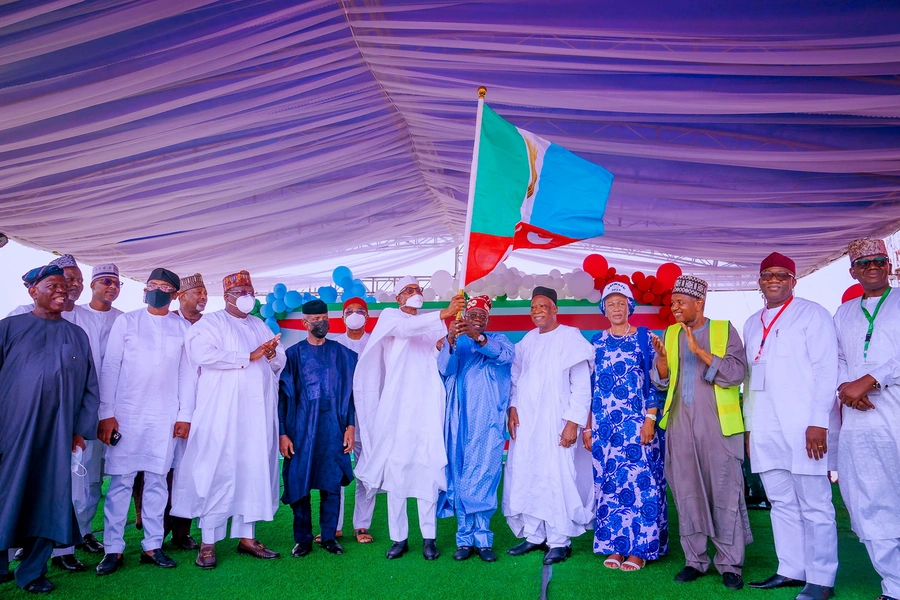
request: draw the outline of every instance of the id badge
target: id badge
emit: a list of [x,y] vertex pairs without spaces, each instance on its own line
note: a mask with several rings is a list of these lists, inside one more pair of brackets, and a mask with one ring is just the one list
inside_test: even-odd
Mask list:
[[765,385],[766,361],[754,361],[751,366],[750,389],[752,391],[761,391],[765,390]]

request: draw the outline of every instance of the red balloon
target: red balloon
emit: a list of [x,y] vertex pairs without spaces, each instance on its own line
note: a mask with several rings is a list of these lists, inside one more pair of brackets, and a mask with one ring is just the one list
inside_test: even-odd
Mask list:
[[583,260],[583,270],[596,278],[605,274],[608,268],[608,262],[606,258],[599,254],[590,254]]
[[658,266],[656,277],[663,285],[665,289],[671,289],[674,285],[676,278],[682,275],[682,269],[675,263],[668,262]]
[[607,275],[608,277],[612,277],[616,275],[617,272],[615,267],[609,267],[607,271]]
[[631,278],[633,282],[637,283],[642,280],[646,278],[646,276],[643,272],[639,271],[635,271],[632,275]]
[[644,279],[636,283],[636,286],[643,292],[649,292],[652,286],[652,281],[648,279]]
[[605,278],[594,277],[594,289],[601,290],[605,287],[606,283]]
[[652,304],[653,301],[655,297],[653,293],[651,292],[644,292],[642,295],[642,300],[644,304]]
[[666,287],[664,285],[661,281],[658,280],[653,283],[651,287],[651,291],[655,294],[661,296],[666,291]]
[[843,293],[842,298],[842,303],[849,301],[862,296],[864,292],[862,285],[858,283],[851,286]]

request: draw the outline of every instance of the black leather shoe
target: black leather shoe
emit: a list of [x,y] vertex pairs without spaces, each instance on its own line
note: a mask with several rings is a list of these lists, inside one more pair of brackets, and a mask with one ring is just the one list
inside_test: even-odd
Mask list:
[[163,568],[173,568],[177,566],[176,561],[169,557],[160,549],[154,549],[151,556],[146,553],[148,552],[142,552],[140,558],[140,564],[153,564],[158,567]]
[[111,554],[105,554],[103,558],[96,568],[97,574],[101,576],[112,574],[124,565],[123,555]]
[[695,568],[686,565],[675,577],[674,580],[677,583],[689,583],[705,575],[705,573],[700,571]]
[[294,547],[291,552],[292,557],[296,557],[298,558],[306,556],[311,553],[312,549],[312,542],[306,542],[304,543],[297,543]]
[[551,548],[545,555],[543,562],[544,565],[551,565],[563,562],[571,555],[571,547],[558,547],[556,548]]
[[426,560],[436,560],[440,555],[434,539],[423,539],[423,555]]
[[408,541],[409,540],[405,540],[401,542],[393,542],[392,545],[386,554],[386,559],[397,559],[403,556],[409,550]]
[[795,600],[827,600],[835,595],[833,587],[830,587],[807,583],[796,598]]
[[104,553],[104,545],[92,534],[83,535],[83,543],[76,545],[77,548],[94,554]]
[[344,552],[343,547],[335,540],[325,540],[320,542],[320,546],[328,552],[332,554],[338,555],[342,555]]
[[16,550],[12,559],[14,561],[22,561],[24,557],[24,548],[20,548]]
[[511,556],[520,556],[533,551],[541,551],[546,552],[547,548],[546,544],[542,542],[537,544],[529,542],[526,540],[508,550],[507,554]]
[[498,558],[496,554],[491,547],[481,548],[476,547],[475,551],[483,562],[496,562]]
[[181,550],[188,550],[186,551],[198,550],[201,546],[189,535],[182,537],[172,537],[170,541],[170,545],[175,548]]
[[473,551],[473,546],[460,546],[457,550],[453,555],[453,559],[459,561],[463,561],[468,559],[471,555]]
[[44,576],[41,576],[30,583],[23,588],[25,591],[36,594],[41,593],[47,593],[51,592],[55,589],[55,585]]
[[733,590],[739,590],[744,587],[744,583],[741,575],[735,573],[729,572],[725,572],[722,576],[723,585],[728,589]]
[[752,588],[761,589],[774,589],[784,587],[801,587],[805,585],[804,581],[794,579],[782,576],[777,574],[777,573],[762,581],[750,582],[747,585]]
[[82,572],[86,571],[86,567],[82,562],[78,560],[74,554],[69,554],[65,555],[57,556],[51,559],[51,564],[59,568],[72,572]]

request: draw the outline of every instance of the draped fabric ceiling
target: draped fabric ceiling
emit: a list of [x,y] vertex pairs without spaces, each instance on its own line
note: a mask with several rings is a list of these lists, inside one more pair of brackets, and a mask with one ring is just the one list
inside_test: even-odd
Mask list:
[[244,267],[256,273],[260,288],[274,281],[267,272],[292,285],[323,283],[333,265],[348,264],[360,276],[392,274],[462,242],[478,85],[488,86],[487,102],[505,118],[605,167],[616,175],[608,206],[606,235],[582,247],[540,257],[559,266],[576,265],[590,248],[627,255],[629,267],[649,270],[670,258],[723,287],[743,286],[763,256],[774,249],[794,257],[803,275],[838,258],[852,237],[889,234],[900,228],[900,4],[893,2],[792,2],[783,0],[728,4],[727,10],[713,11],[704,3],[675,0],[628,3],[538,1],[367,0],[363,1],[49,0],[0,6],[0,231],[25,244],[75,255],[88,264],[113,261],[128,275],[141,277],[160,264],[184,274],[200,271],[209,279]]

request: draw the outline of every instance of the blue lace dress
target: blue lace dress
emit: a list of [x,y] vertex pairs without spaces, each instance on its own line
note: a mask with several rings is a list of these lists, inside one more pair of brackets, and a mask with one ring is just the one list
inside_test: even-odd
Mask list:
[[661,408],[662,400],[650,385],[649,398],[645,398],[645,364],[652,364],[656,356],[651,344],[645,344],[651,356],[645,361],[637,333],[617,338],[603,331],[593,337],[596,364],[592,403],[593,422],[592,449],[597,505],[594,553],[632,555],[653,561],[668,552],[666,483],[664,469],[662,430],[656,429],[656,436],[650,445],[640,444],[640,431],[648,408]]

